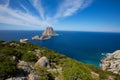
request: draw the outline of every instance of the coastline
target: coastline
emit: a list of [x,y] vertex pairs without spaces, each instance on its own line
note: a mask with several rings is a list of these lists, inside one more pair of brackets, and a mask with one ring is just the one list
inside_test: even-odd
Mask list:
[[[109,53],[109,52],[111,53],[115,51],[115,50],[119,50],[120,48],[120,46],[118,44],[120,43],[119,40],[120,36],[119,36],[120,34],[112,33],[114,34],[110,33],[111,34],[107,33],[103,34],[104,33],[94,33],[78,32],[66,32],[62,31],[64,32],[59,31],[61,32],[55,31],[59,34],[63,34],[58,36],[60,37],[52,37],[51,39],[47,40],[40,41],[34,40],[31,39],[31,37],[38,34],[39,35],[41,35],[43,31],[28,31],[30,32],[26,31],[1,31],[0,34],[0,40],[11,41],[19,41],[21,39],[25,38],[29,39],[29,42],[31,42],[37,45],[49,48],[50,49],[56,50],[56,51],[60,52],[60,53],[70,57],[79,61],[80,61],[84,62],[89,61],[89,64],[93,64],[97,66],[99,66],[100,62],[100,61],[102,57],[101,53]],[[94,55],[95,56],[90,56],[90,55]]]
[[[2,53],[0,53],[5,55],[0,55],[1,59],[2,57],[3,62],[0,62],[1,65],[5,66],[4,63],[9,63],[8,66],[8,67],[12,69],[10,70],[12,71],[8,72],[8,70],[4,67],[1,68],[4,69],[0,72],[3,75],[2,78],[0,73],[0,77],[1,80],[8,79],[18,79],[27,80],[25,79],[32,80],[39,80],[40,78],[45,76],[51,80],[51,78],[54,80],[54,79],[67,80],[67,79],[72,80],[76,79],[77,76],[77,79],[86,79],[91,80],[106,79],[110,79],[112,78],[113,80],[117,78],[119,79],[120,75],[119,77],[118,75],[109,73],[110,72],[103,71],[99,68],[95,67],[96,66],[86,64],[80,61],[78,61],[74,59],[68,57],[57,52],[53,50],[50,50],[46,48],[42,47],[39,46],[28,42],[24,43],[14,41],[10,42],[8,42],[0,41],[1,49]],[[22,71],[18,73],[13,70],[13,69],[20,70],[18,69],[22,69]],[[7,71],[6,74],[8,74],[6,75],[4,75],[4,70]],[[10,74],[10,76],[8,76],[9,72],[10,73],[13,73],[14,72],[15,74]],[[15,65],[11,63],[13,63],[14,61]],[[58,74],[56,76],[55,72],[56,73]],[[48,74],[44,74],[44,72],[46,73]],[[39,75],[39,73],[41,74],[43,75]],[[8,55],[5,57],[3,56]],[[8,51],[8,53],[5,52]],[[16,51],[16,53],[13,52]],[[15,68],[11,68],[13,67],[15,67]],[[5,59],[8,58],[7,60]],[[108,77],[111,76],[113,77]],[[10,54],[9,52],[10,50]],[[12,54],[11,52],[12,50]],[[16,54],[17,52],[17,56]],[[52,59],[51,57],[52,55]],[[54,74],[52,74],[53,72]],[[103,74],[104,72],[104,76]],[[14,77],[12,76],[14,75]],[[20,54],[22,55],[19,55]],[[69,73],[71,74],[68,74]],[[19,76],[20,75],[22,76]]]

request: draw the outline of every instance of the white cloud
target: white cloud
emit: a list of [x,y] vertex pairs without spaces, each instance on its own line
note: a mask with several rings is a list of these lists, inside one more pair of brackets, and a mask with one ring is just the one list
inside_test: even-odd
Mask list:
[[42,5],[41,0],[30,0],[31,3],[34,7],[39,13],[39,17],[40,15],[43,20],[45,19],[44,10]]
[[4,6],[8,7],[9,5],[10,0],[6,0],[6,5]]
[[79,10],[81,10],[89,6],[92,2],[92,0],[64,0],[64,1],[59,7],[57,12],[55,16],[55,18],[58,18],[70,16],[74,14]]
[[37,12],[38,10],[39,16],[32,15],[31,11],[26,7],[27,6],[22,4],[22,3],[19,5],[17,5],[24,9],[25,11],[24,13],[22,10],[18,9],[14,9],[10,8],[9,3],[10,5],[10,0],[4,0],[5,4],[1,5],[3,4],[0,4],[0,23],[9,24],[15,25],[30,26],[35,26],[33,27],[40,26],[45,26],[45,27],[49,25],[53,25],[51,24],[57,22],[59,18],[66,17],[70,16],[74,14],[79,10],[81,10],[87,7],[91,4],[92,0],[64,0],[61,4],[60,2],[60,6],[59,6],[56,14],[55,12],[53,17],[48,17],[50,16],[46,15],[45,14],[44,6],[42,6],[42,0],[29,0],[31,4],[36,10]]
[[0,23],[9,24],[16,25],[31,26],[46,26],[49,24],[45,21],[40,19],[40,17],[38,17],[31,15],[29,11],[25,6],[21,4],[22,8],[27,11],[25,12],[27,13],[25,13],[20,10],[16,10],[9,7],[9,0],[6,0],[6,4],[4,5],[0,5]]

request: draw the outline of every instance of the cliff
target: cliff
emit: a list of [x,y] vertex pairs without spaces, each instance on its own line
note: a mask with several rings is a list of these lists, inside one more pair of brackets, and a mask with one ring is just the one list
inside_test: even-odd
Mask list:
[[88,65],[70,58],[63,55],[52,50],[46,49],[48,48],[38,46],[28,42],[26,44],[18,42],[8,42],[0,41],[0,80],[119,80],[120,78],[120,76],[118,75],[112,74],[108,72],[104,71],[103,71],[99,68],[96,67],[92,65]]
[[112,72],[120,75],[120,50],[118,50],[114,52],[110,55],[104,58],[103,58],[101,66],[102,70],[112,71],[110,72]]

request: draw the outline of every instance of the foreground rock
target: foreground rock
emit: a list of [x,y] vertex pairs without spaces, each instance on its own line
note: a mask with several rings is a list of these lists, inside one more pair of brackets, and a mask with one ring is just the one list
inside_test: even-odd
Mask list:
[[104,58],[102,61],[101,67],[103,71],[104,70],[111,71],[112,72],[120,75],[120,50],[118,50],[116,51],[110,55]]
[[19,66],[17,67],[21,69],[28,74],[34,72],[34,71],[30,65],[26,62],[24,61],[20,61],[17,66]]
[[46,29],[42,34],[42,36],[35,35],[37,36],[32,37],[33,40],[44,40],[49,39],[53,36],[58,36],[58,34],[54,31],[52,27],[47,27]]
[[35,64],[35,66],[48,67],[49,67],[49,59],[48,61],[47,57],[44,56],[40,58]]

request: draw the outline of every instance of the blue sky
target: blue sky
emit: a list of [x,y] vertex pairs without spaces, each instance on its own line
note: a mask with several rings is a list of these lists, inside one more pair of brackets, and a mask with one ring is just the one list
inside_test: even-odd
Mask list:
[[42,30],[46,28],[44,27],[51,26],[57,30],[61,30],[80,31],[87,31],[114,32],[120,32],[120,0],[0,0],[0,30]]

